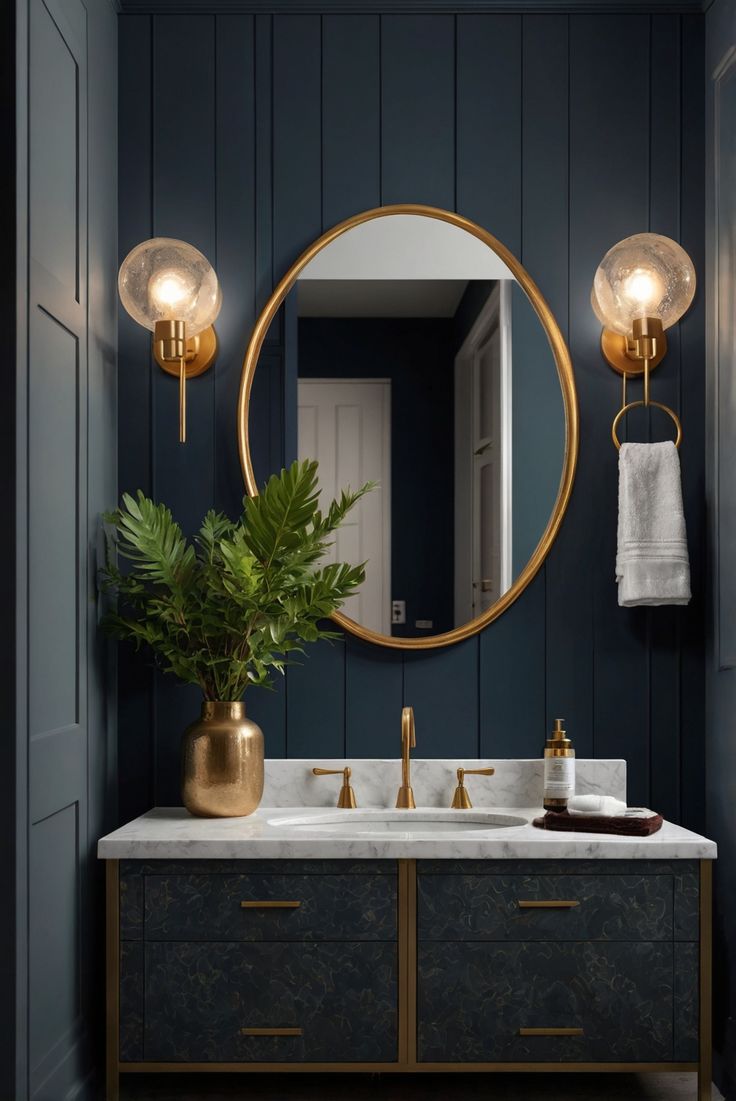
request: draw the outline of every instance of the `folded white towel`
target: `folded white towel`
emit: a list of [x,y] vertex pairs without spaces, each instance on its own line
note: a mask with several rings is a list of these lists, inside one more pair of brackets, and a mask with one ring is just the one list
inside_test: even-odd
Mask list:
[[626,803],[612,796],[587,794],[574,796],[568,800],[567,809],[571,815],[581,815],[597,817],[615,817],[624,814],[626,810]]
[[619,605],[626,607],[642,605],[686,605],[690,599],[690,573],[681,485],[679,457],[674,442],[669,441],[655,444],[623,443],[619,453],[619,500],[616,575]]

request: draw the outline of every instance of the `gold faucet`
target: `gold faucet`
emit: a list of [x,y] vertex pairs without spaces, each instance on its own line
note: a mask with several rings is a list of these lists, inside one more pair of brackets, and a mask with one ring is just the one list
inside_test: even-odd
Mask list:
[[466,769],[458,766],[457,771],[457,778],[458,782],[451,805],[451,809],[472,809],[472,803],[464,784],[464,777],[469,774],[476,775],[484,775],[489,776],[494,774],[495,770],[493,767],[489,767],[477,769]]
[[342,769],[327,769],[315,767],[311,770],[315,776],[330,775],[343,775],[343,784],[338,798],[337,807],[343,809],[356,809],[357,803],[354,790],[350,783],[352,771],[349,766]]
[[416,805],[410,779],[410,750],[415,747],[416,743],[414,714],[412,706],[402,708],[401,725],[402,751],[402,783],[397,796],[396,808],[405,809],[415,809]]

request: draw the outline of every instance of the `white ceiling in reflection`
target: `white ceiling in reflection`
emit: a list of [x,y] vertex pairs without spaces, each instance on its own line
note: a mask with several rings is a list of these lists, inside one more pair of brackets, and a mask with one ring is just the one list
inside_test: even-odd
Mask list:
[[479,238],[451,223],[423,215],[385,215],[360,223],[331,242],[308,263],[300,275],[300,280],[376,279],[381,280],[492,280],[513,278],[512,274],[500,258]]

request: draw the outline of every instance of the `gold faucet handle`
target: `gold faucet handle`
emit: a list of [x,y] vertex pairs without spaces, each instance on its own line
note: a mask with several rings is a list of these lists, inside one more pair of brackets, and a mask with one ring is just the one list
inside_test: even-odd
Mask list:
[[454,793],[451,805],[451,809],[472,809],[472,803],[465,787],[464,782],[465,775],[485,775],[489,776],[495,774],[495,768],[491,767],[487,767],[478,769],[468,769],[461,767],[457,767],[457,777],[458,783]]
[[343,784],[338,798],[337,807],[343,809],[356,809],[357,803],[354,790],[350,784],[350,780],[352,773],[352,769],[348,766],[342,769],[326,769],[315,767],[311,770],[315,776],[330,775],[343,775]]

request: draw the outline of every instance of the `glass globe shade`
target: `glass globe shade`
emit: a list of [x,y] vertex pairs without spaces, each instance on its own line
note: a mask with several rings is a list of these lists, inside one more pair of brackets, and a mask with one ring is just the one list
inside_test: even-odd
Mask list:
[[622,240],[606,253],[595,274],[591,296],[592,309],[605,328],[629,336],[635,319],[647,317],[660,319],[665,330],[676,323],[691,305],[695,293],[696,279],[694,267],[688,255],[676,241],[654,233],[641,233]]
[[186,337],[195,336],[213,324],[220,310],[221,295],[216,273],[204,255],[190,244],[179,240],[167,238],[154,238],[141,243],[130,252],[121,265],[118,280],[119,293],[123,306],[134,320],[153,332],[157,321],[176,320],[186,322]]

